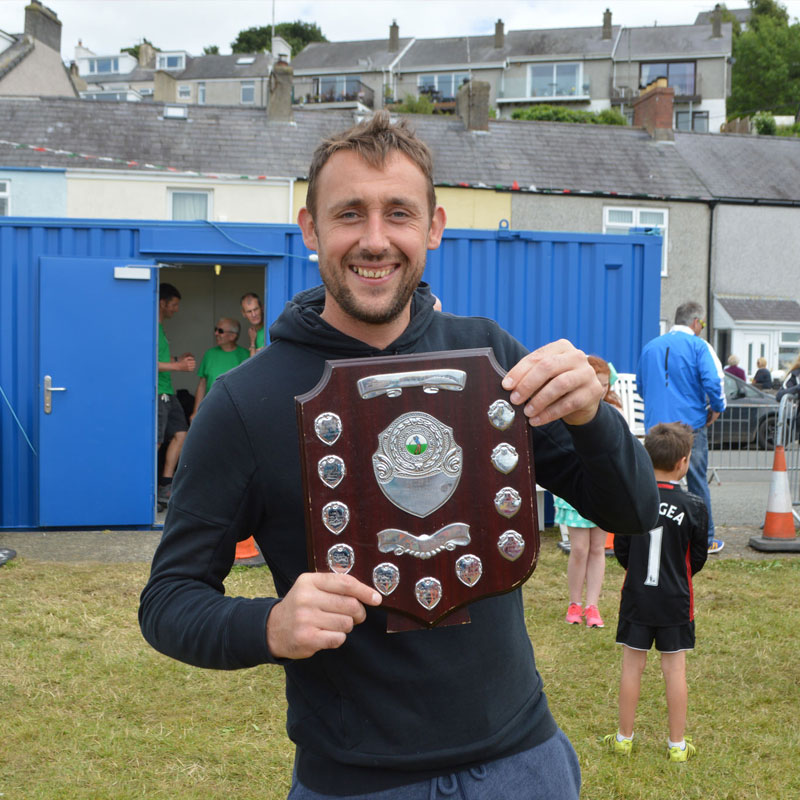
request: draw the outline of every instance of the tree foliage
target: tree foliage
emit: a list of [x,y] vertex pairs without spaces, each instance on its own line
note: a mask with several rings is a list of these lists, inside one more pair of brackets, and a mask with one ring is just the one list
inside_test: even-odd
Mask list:
[[203,47],[203,55],[219,55],[219,47],[216,45],[211,45]]
[[122,48],[120,50],[121,53],[128,53],[138,60],[139,56],[139,52],[141,45],[146,43],[153,47],[154,51],[160,51],[160,48],[155,46],[147,39],[143,37],[143,41],[133,46]]
[[614,109],[606,109],[599,112],[592,112],[565,107],[542,104],[534,106],[518,109],[512,112],[512,119],[519,120],[533,120],[591,124],[626,125],[627,121],[624,116]]
[[751,14],[747,29],[734,38],[733,47],[732,91],[727,103],[727,117],[748,116],[763,111],[778,115],[797,114],[800,104],[800,24],[789,24],[787,10],[774,0],[750,0]]
[[428,114],[433,114],[435,106],[428,95],[422,94],[417,97],[410,94],[406,94],[402,103],[393,106],[393,110],[399,113]]
[[[291,48],[292,55],[296,55],[301,50],[310,42],[326,42],[327,40],[318,26],[314,23],[309,23],[298,21],[280,23],[275,26],[275,34],[287,41]],[[272,40],[272,26],[259,26],[240,31],[235,41],[231,43],[232,53],[246,53],[267,52],[271,50]]]

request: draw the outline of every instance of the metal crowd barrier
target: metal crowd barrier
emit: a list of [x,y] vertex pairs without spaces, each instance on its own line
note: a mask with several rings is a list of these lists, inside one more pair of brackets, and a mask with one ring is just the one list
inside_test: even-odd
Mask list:
[[800,514],[797,508],[800,504],[800,440],[800,427],[798,423],[798,412],[800,404],[800,397],[796,394],[788,394],[781,397],[777,433],[780,443],[784,444],[787,472],[792,500],[792,511],[796,519],[800,522]]

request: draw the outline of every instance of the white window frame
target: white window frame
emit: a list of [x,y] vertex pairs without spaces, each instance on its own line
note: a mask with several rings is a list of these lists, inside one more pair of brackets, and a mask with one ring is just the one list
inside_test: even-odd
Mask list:
[[178,86],[178,100],[183,101],[190,100],[192,94],[191,89],[191,85],[183,84]]
[[[662,250],[661,277],[668,277],[668,244],[669,210],[665,208],[659,208],[628,206],[604,206],[603,211],[603,233],[611,233],[626,234],[631,227],[656,227],[660,229],[662,238]],[[663,214],[663,225],[654,225],[641,221],[641,213],[658,213]],[[609,220],[610,212],[627,212],[631,214],[631,220],[630,224]]]
[[0,203],[5,200],[5,211],[0,207],[0,216],[11,216],[11,184],[10,180],[4,178],[0,180]]
[[[417,82],[418,96],[423,85],[423,80],[433,78],[433,85],[441,98],[455,99],[459,89],[463,83],[463,78],[469,78],[469,72],[448,72],[444,73],[426,73],[418,75]],[[441,88],[443,84],[449,84],[449,89],[445,90]]]
[[206,207],[206,220],[213,220],[213,190],[209,189],[196,189],[192,187],[185,187],[181,188],[168,188],[168,196],[167,219],[171,220],[175,220],[174,211],[174,197],[181,195],[205,195],[207,200]]
[[534,97],[532,86],[532,77],[531,72],[532,68],[547,66],[551,67],[552,77],[552,84],[555,88],[557,84],[556,76],[558,67],[565,66],[572,66],[577,67],[577,78],[574,94],[555,94],[556,88],[553,95],[536,95],[537,98],[547,98],[555,100],[560,100],[587,96],[588,91],[584,91],[584,76],[583,63],[579,61],[548,61],[546,62],[533,62],[529,64],[526,71],[527,85],[526,91],[528,97]]
[[205,82],[197,82],[197,104],[202,105],[206,104],[206,86]]
[[[157,57],[157,69],[164,70],[181,70],[185,69],[185,54],[179,53],[159,53]],[[172,67],[168,66],[168,59],[171,58],[178,59],[178,64]]]
[[[247,105],[254,105],[255,103],[256,89],[254,80],[249,80],[247,81],[241,81],[240,88],[240,104]],[[252,90],[252,100],[246,100],[244,98],[246,88]]]

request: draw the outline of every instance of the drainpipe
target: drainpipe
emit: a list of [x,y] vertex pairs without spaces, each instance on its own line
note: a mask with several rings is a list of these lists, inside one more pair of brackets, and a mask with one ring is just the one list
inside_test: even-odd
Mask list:
[[707,291],[706,312],[708,323],[708,341],[714,347],[714,338],[712,335],[715,331],[713,321],[713,276],[714,272],[713,265],[713,250],[714,218],[715,210],[718,203],[716,199],[707,201],[710,214],[709,220],[708,235],[707,274]]

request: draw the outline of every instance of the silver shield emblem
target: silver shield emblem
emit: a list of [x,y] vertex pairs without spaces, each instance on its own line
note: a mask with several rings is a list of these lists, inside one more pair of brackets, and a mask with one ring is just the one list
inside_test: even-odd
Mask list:
[[346,504],[336,501],[325,504],[322,510],[322,519],[325,526],[330,532],[338,535],[344,530],[348,523],[350,518],[350,514],[349,509]]
[[510,487],[503,487],[496,494],[494,500],[495,507],[499,514],[507,518],[511,518],[519,511],[521,504],[521,496],[516,490]]
[[488,409],[488,416],[491,423],[497,429],[502,431],[508,429],[514,420],[515,414],[514,408],[505,400],[500,399],[493,402]]
[[432,609],[438,604],[441,599],[442,593],[442,587],[440,581],[431,577],[428,577],[418,580],[415,586],[415,595],[419,603],[428,610]]
[[500,553],[505,559],[512,562],[518,559],[522,554],[525,548],[525,540],[517,531],[509,530],[504,533],[499,537],[497,545]]
[[452,429],[432,416],[422,412],[410,412],[400,416],[378,436],[379,446],[372,459],[375,477],[384,495],[397,507],[417,517],[425,517],[446,503],[457,487],[462,471],[462,449],[455,443]]
[[455,568],[457,576],[461,582],[467,586],[474,586],[482,576],[482,562],[476,555],[468,554],[460,557],[456,562]]
[[491,455],[491,460],[495,468],[503,474],[508,474],[517,466],[518,460],[518,454],[515,448],[509,444],[505,443],[501,443],[494,448]]
[[330,488],[335,488],[342,480],[346,473],[344,461],[339,456],[328,456],[321,459],[318,463],[318,474],[322,481]]
[[333,572],[340,574],[348,574],[354,565],[355,557],[353,548],[345,544],[337,544],[329,549],[327,559],[329,567]]
[[399,569],[395,565],[388,562],[384,562],[377,565],[373,570],[373,583],[377,590],[385,596],[389,595],[395,590],[399,583],[400,577]]
[[338,439],[342,432],[342,423],[340,418],[336,413],[328,412],[319,415],[314,422],[314,429],[319,439],[324,443],[328,445],[333,445]]

